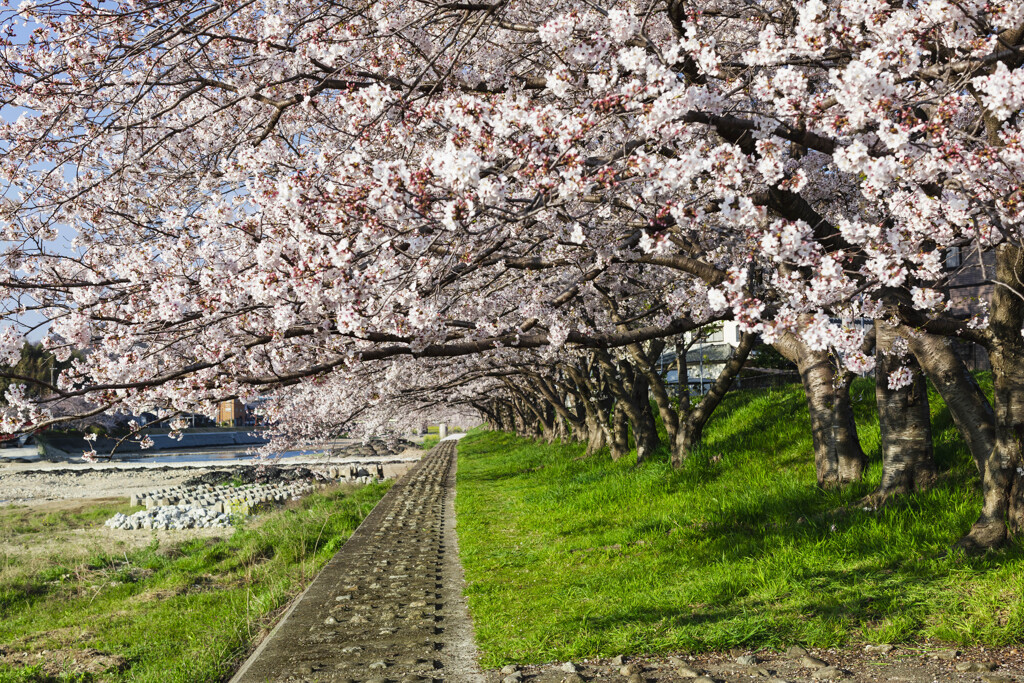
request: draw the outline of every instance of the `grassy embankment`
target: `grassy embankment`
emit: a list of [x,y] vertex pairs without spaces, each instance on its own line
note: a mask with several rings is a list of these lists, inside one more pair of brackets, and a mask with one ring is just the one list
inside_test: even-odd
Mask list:
[[[0,508],[0,537],[8,544],[0,559],[0,683],[30,683],[111,681],[200,683],[223,680],[247,653],[254,638],[271,624],[282,606],[305,586],[350,535],[387,489],[386,483],[357,489],[329,488],[279,510],[245,520],[235,532],[183,542],[117,549],[119,544],[97,528],[115,512],[133,510],[126,505],[84,505],[73,511],[42,512],[28,508]],[[68,538],[68,543],[56,543],[51,554],[20,553],[15,549],[56,539]],[[103,552],[71,540],[92,534]]]
[[855,505],[880,480],[879,437],[872,385],[859,381],[853,391],[862,443],[872,459],[865,481],[843,490],[821,491],[815,487],[808,416],[800,387],[731,394],[710,424],[704,442],[680,471],[672,471],[664,454],[637,468],[629,459],[613,464],[606,453],[585,460],[580,445],[540,445],[501,433],[473,433],[460,443],[457,506],[460,546],[468,583],[467,593],[485,666],[644,652],[723,650],[734,646],[779,648],[791,642],[820,647],[859,642],[923,642],[927,640],[998,645],[1020,641],[1024,631],[1024,552],[1018,545],[978,559],[946,552],[975,519],[981,502],[975,490],[976,472],[942,402],[931,395],[936,454],[943,476],[934,490],[898,499],[877,513]]

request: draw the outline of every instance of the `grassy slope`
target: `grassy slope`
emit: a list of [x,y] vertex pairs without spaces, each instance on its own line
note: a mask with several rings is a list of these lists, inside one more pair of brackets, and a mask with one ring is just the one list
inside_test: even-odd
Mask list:
[[460,545],[468,582],[467,593],[485,665],[641,652],[724,649],[733,646],[780,647],[788,643],[827,646],[853,641],[896,642],[926,638],[997,645],[1021,640],[1023,614],[1021,599],[1024,553],[1016,547],[977,560],[944,553],[974,520],[981,502],[972,485],[977,475],[941,401],[932,395],[937,458],[945,475],[933,491],[907,497],[876,513],[851,505],[875,486],[881,474],[872,386],[863,381],[853,387],[861,439],[872,460],[865,482],[840,491],[819,491],[815,486],[808,419],[800,387],[732,394],[709,426],[704,443],[680,471],[672,471],[664,455],[638,468],[626,461],[612,463],[606,454],[584,460],[581,446],[540,445],[501,433],[475,433],[461,442],[457,504]]
[[[336,489],[308,496],[294,507],[268,514],[222,540],[201,539],[170,547],[151,546],[119,555],[97,555],[90,558],[60,558],[19,577],[16,567],[8,567],[6,579],[0,583],[0,641],[10,650],[42,651],[63,648],[89,648],[126,657],[126,668],[94,677],[48,676],[34,669],[16,669],[0,665],[0,683],[19,681],[83,680],[198,683],[224,680],[249,648],[249,643],[268,622],[273,612],[298,593],[338,549],[385,492],[387,485],[371,485],[351,493]],[[23,513],[0,516],[0,529],[8,533],[38,533],[101,524],[113,511],[106,509],[39,520]]]

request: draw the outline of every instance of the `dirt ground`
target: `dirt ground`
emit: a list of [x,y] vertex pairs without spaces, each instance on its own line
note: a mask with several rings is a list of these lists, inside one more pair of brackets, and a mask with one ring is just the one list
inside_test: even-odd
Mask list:
[[103,652],[93,649],[64,648],[32,652],[19,652],[16,648],[9,652],[0,645],[0,664],[9,666],[15,669],[42,664],[44,672],[52,676],[57,676],[64,672],[73,671],[79,674],[92,674],[96,675],[109,671],[122,669],[128,661],[122,656]]
[[98,469],[81,466],[50,470],[46,469],[25,469],[7,465],[0,469],[0,503],[24,504],[31,505],[69,499],[90,499],[116,497],[126,498],[135,493],[142,493],[157,488],[178,485],[199,473],[208,471],[213,468],[133,468],[129,469],[113,468]]
[[538,666],[509,667],[485,672],[488,683],[521,681],[525,683],[577,683],[584,681],[604,680],[640,683],[679,681],[738,683],[742,681],[763,681],[767,683],[816,683],[820,681],[842,681],[846,683],[873,683],[892,681],[909,683],[960,682],[985,683],[1006,683],[1024,681],[1024,648],[1011,647],[991,649],[979,648],[950,649],[937,645],[907,645],[838,649],[804,649],[795,647],[784,653],[739,651],[709,655],[623,658],[551,663]]

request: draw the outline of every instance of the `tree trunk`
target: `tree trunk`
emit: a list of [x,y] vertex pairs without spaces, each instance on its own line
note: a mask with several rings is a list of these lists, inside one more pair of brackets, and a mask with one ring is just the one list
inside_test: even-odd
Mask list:
[[1010,533],[1017,533],[1024,525],[1024,503],[1020,469],[1024,463],[1021,442],[1024,437],[1024,354],[1017,350],[1001,349],[997,347],[990,351],[990,360],[993,370],[996,425],[994,448],[985,460],[982,475],[982,509],[978,519],[958,545],[972,551],[993,548],[1002,544]]
[[505,401],[501,401],[496,404],[495,412],[498,423],[498,427],[500,431],[511,432],[514,426],[512,423],[508,406]]
[[637,464],[642,463],[655,452],[660,445],[660,441],[657,431],[656,421],[651,408],[650,399],[649,383],[642,373],[634,372],[632,386],[632,400],[631,404],[632,414],[629,414],[637,453]]
[[636,372],[646,379],[650,396],[653,397],[664,426],[669,444],[674,443],[677,429],[679,423],[681,410],[674,405],[668,392],[664,379],[656,369],[655,364],[665,348],[665,342],[660,341],[651,344],[650,350],[645,352],[641,344],[632,344],[627,347],[634,360]]
[[519,409],[520,408],[513,403],[513,417],[515,432],[518,435],[525,438],[529,438],[531,436],[528,432],[527,424],[522,413]]
[[1024,483],[1022,479],[1024,456],[1021,443],[1024,438],[1024,344],[1020,333],[1024,320],[1024,304],[1014,290],[1024,278],[1024,253],[1018,245],[1005,242],[996,247],[996,281],[1006,286],[997,285],[992,292],[990,311],[990,335],[989,356],[993,374],[994,388],[995,442],[992,450],[985,459],[982,474],[982,508],[978,519],[958,545],[969,551],[978,551],[996,547],[1004,543],[1009,534],[1018,532],[1024,525]]
[[849,398],[849,383],[844,381],[837,382],[835,366],[828,352],[811,350],[796,335],[787,332],[773,345],[782,355],[796,364],[804,387],[811,423],[816,475],[819,486],[830,487],[845,484],[860,478],[866,458],[860,446]]
[[540,396],[534,396],[538,423],[541,430],[541,436],[546,443],[550,444],[555,441],[555,424],[557,417],[553,407]]
[[568,437],[565,420],[558,415],[556,415],[555,420],[554,435],[559,443],[566,443]]
[[545,404],[542,404],[542,415],[540,419],[543,432],[543,437],[546,443],[550,444],[555,442],[556,438],[556,418],[553,408]]
[[586,419],[587,441],[586,456],[589,457],[607,446],[607,430],[600,423],[600,419],[597,411],[588,405],[586,408]]
[[960,433],[972,454],[979,472],[984,472],[984,464],[995,445],[995,417],[992,407],[970,372],[954,352],[950,339],[914,330],[909,336],[910,347],[922,369],[943,398]]
[[617,402],[613,410],[612,423],[612,434],[609,446],[613,462],[618,460],[629,452],[628,433],[628,419],[623,406]]
[[835,383],[833,390],[833,432],[832,436],[838,465],[839,481],[843,483],[855,482],[860,480],[867,465],[867,457],[860,444],[850,397],[850,387],[853,377],[851,373],[843,373]]
[[516,433],[516,426],[515,413],[513,407],[510,403],[506,402],[502,405],[504,409],[503,413],[506,424],[506,430],[513,433]]
[[789,358],[797,364],[805,392],[811,425],[817,483],[821,486],[832,486],[839,484],[839,471],[838,462],[832,438],[832,383],[833,377],[832,364],[826,353],[802,349],[803,352]]
[[[909,353],[903,356],[893,352],[893,346],[899,337],[906,337],[906,327],[894,326],[884,321],[876,321],[876,398],[880,424],[883,467],[882,479],[877,489],[865,500],[874,505],[883,505],[891,496],[929,488],[935,482],[936,470],[934,461],[927,389],[923,373],[915,358]],[[912,373],[911,385],[896,389],[890,389],[889,379],[892,372],[905,367]]]
[[689,409],[689,401],[681,405],[675,436],[670,442],[672,467],[679,469],[688,456],[690,451],[701,439],[703,430],[713,413],[732,386],[736,377],[743,368],[756,339],[756,335],[744,333],[739,346],[733,355],[723,366],[716,381],[693,409]]

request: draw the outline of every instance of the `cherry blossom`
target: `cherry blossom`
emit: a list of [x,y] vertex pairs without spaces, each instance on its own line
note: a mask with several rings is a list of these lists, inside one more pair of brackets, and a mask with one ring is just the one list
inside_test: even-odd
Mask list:
[[[886,4],[872,0],[811,0],[792,4],[710,0],[662,5],[617,1],[602,7],[577,3],[332,4],[262,0],[247,4],[176,0],[158,6],[123,0],[99,7],[43,1],[4,10],[0,97],[6,109],[0,167],[7,189],[2,209],[5,320],[0,352],[11,359],[30,311],[51,321],[44,343],[60,358],[88,348],[40,404],[14,391],[2,423],[8,432],[56,419],[46,405],[78,396],[111,410],[212,411],[219,399],[259,400],[284,436],[315,439],[352,427],[384,429],[401,414],[439,414],[444,401],[427,389],[429,376],[462,393],[450,408],[463,415],[501,380],[495,372],[582,354],[611,374],[629,375],[620,363],[709,322],[731,317],[741,330],[780,344],[792,334],[808,353],[830,354],[856,373],[871,368],[853,321],[896,320],[925,332],[962,338],[990,349],[1006,435],[1014,433],[1024,345],[1018,313],[1024,162],[1020,91],[1024,2]],[[985,277],[994,290],[986,318],[948,306],[943,255],[952,248],[996,255]],[[472,391],[457,382],[459,374],[476,378]],[[414,399],[401,385],[422,389]]]

